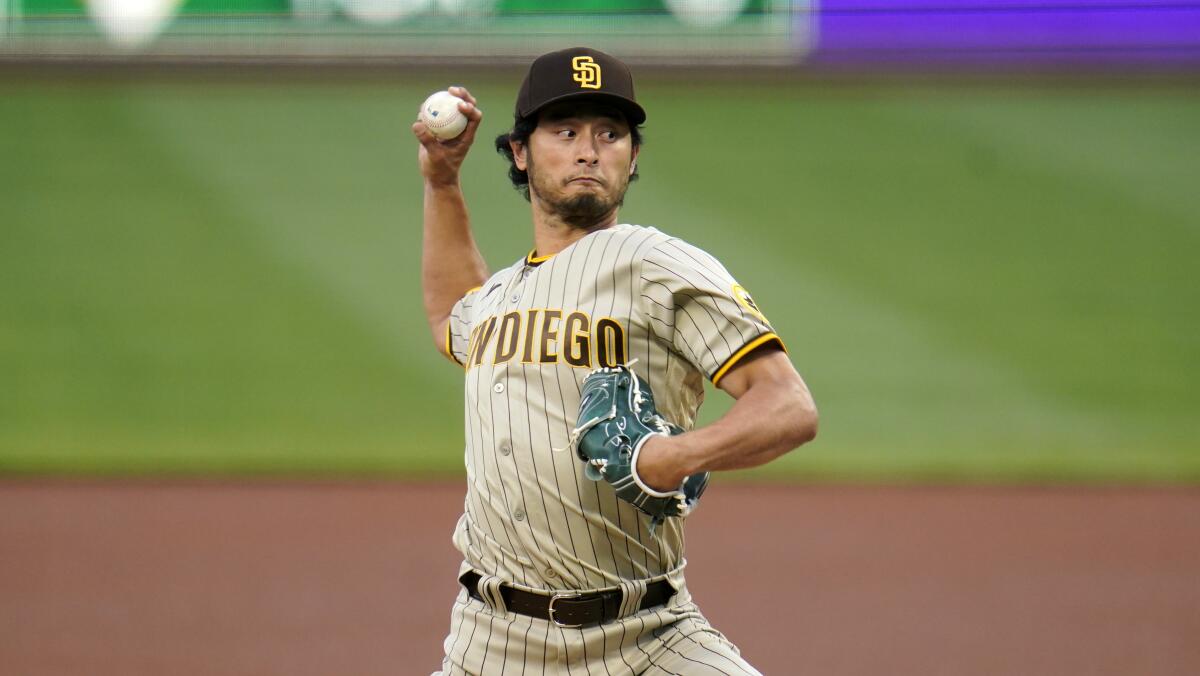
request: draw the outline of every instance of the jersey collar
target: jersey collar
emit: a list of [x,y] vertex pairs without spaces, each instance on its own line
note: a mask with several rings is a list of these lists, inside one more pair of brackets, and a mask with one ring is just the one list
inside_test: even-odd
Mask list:
[[528,266],[535,267],[552,258],[555,254],[551,254],[543,256],[535,256],[536,248],[530,251],[525,258],[525,264]]
[[[550,254],[542,256],[536,256],[536,247],[529,251],[524,260],[525,266],[535,267],[553,258],[556,254]],[[628,228],[628,224],[617,224],[600,230],[596,230],[564,248],[565,250],[574,246],[587,237],[596,232],[603,232],[607,230],[614,230]]]

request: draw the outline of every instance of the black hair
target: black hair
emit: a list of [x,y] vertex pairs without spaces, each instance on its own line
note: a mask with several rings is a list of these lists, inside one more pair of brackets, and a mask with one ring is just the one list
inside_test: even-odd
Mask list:
[[[496,137],[495,142],[495,147],[498,153],[508,160],[509,164],[508,175],[515,189],[528,201],[530,200],[529,189],[529,179],[527,171],[519,169],[516,164],[514,154],[509,142],[516,142],[526,146],[530,137],[537,127],[538,119],[536,115],[526,117],[515,117],[512,130]],[[631,144],[635,148],[639,148],[643,142],[640,126],[630,125]],[[636,165],[630,177],[631,182],[637,180],[638,175]]]

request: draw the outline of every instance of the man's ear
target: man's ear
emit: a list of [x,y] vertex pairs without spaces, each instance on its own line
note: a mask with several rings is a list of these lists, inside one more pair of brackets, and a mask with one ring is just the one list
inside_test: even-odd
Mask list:
[[526,156],[527,150],[527,144],[510,140],[509,144],[513,154],[514,164],[519,171],[527,171],[527,160]]
[[632,176],[636,172],[637,168],[637,157],[640,151],[640,147],[634,147],[632,150],[632,159],[629,171],[629,174]]

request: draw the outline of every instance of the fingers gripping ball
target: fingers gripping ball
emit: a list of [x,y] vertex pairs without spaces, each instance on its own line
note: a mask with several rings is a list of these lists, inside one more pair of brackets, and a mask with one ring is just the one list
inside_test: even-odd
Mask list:
[[664,492],[655,490],[642,481],[636,470],[637,457],[645,442],[655,435],[670,436],[682,433],[683,429],[666,420],[657,412],[649,385],[643,381],[627,366],[596,369],[584,380],[577,426],[572,433],[571,446],[585,465],[585,476],[595,481],[603,480],[612,485],[618,497],[651,517],[651,529],[669,517],[685,516],[695,507],[708,482],[708,473],[689,476],[676,490]]
[[467,117],[459,110],[458,104],[464,101],[446,91],[439,91],[430,96],[421,106],[418,119],[423,123],[436,138],[447,140],[459,136],[467,126]]

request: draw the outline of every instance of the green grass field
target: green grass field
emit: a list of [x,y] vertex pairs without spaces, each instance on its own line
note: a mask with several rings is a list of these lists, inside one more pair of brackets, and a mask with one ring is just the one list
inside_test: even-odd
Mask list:
[[[639,181],[631,191],[622,219],[679,234],[719,256],[756,298],[786,340],[823,413],[819,442],[747,475],[842,481],[1049,481],[1194,483],[1200,480],[1200,282],[1200,95],[1176,89],[1065,89],[1012,85],[949,88],[849,87],[713,83],[699,86],[648,78],[638,84],[650,116]],[[452,473],[462,464],[461,370],[434,352],[424,324],[419,287],[420,182],[409,124],[422,97],[446,82],[274,82],[0,81],[0,473]],[[530,247],[528,205],[508,186],[502,162],[485,142],[476,148],[463,177],[479,239],[494,269],[514,261]],[[506,127],[519,77],[464,81],[482,101],[487,140]],[[732,128],[751,101],[760,115],[754,130]],[[713,391],[703,417],[710,421],[727,408],[724,394]]]

